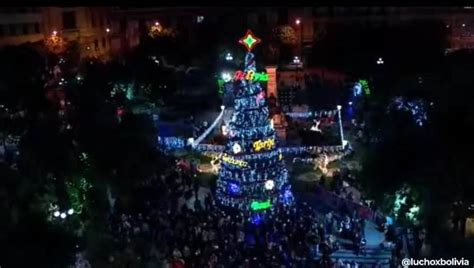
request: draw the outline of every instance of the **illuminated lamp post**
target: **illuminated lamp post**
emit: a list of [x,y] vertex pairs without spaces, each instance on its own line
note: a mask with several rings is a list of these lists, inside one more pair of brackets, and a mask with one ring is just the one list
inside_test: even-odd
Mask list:
[[297,27],[299,39],[298,42],[298,52],[300,57],[302,57],[302,28],[301,21],[298,17],[296,20],[295,18],[295,24]]
[[339,120],[339,124],[341,139],[341,144],[344,149],[345,144],[344,139],[343,130],[341,114],[341,110],[342,106],[341,105],[337,105],[338,114]]

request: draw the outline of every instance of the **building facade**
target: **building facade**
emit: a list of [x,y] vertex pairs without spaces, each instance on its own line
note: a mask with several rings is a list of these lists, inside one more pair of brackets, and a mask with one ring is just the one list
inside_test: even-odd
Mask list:
[[81,56],[100,57],[108,55],[114,33],[111,28],[109,17],[111,8],[91,7],[30,7],[12,8],[0,8],[0,46],[13,45],[18,45],[26,43],[33,43],[46,41],[54,35],[57,36],[66,42],[73,41],[77,41],[81,49]]

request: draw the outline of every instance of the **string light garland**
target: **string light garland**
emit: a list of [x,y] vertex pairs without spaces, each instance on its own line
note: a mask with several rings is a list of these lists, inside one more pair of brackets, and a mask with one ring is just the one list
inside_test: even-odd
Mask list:
[[[250,51],[261,41],[249,31],[239,42],[246,47],[248,52],[245,57],[245,67],[243,71],[237,71],[227,85],[231,85],[234,98],[234,110],[227,128],[227,145],[219,148],[223,148],[222,164],[219,171],[219,177],[217,183],[216,198],[219,204],[245,211],[252,211],[260,213],[268,209],[273,205],[277,204],[292,205],[292,198],[287,198],[291,193],[291,188],[288,182],[288,174],[281,152],[277,147],[275,136],[275,131],[272,127],[264,92],[259,82],[269,80],[267,75],[256,71],[255,57]],[[217,147],[208,147],[208,149],[217,149]]]

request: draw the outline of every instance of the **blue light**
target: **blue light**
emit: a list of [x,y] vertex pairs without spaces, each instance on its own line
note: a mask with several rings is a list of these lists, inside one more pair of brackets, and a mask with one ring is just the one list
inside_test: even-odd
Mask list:
[[254,214],[253,216],[252,214],[251,220],[254,225],[258,225],[262,223],[263,219],[263,217],[259,214]]
[[294,197],[293,199],[293,195],[290,189],[290,187],[289,187],[284,191],[283,196],[283,202],[285,205],[289,205],[293,203]]
[[238,194],[240,191],[240,187],[235,183],[230,183],[229,186],[229,191],[233,194]]

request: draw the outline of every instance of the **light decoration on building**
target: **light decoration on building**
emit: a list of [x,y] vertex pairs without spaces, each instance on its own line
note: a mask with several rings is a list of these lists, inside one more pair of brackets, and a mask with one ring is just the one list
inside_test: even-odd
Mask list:
[[45,44],[48,49],[49,50],[54,53],[60,53],[64,51],[65,47],[65,43],[64,39],[60,36],[59,36],[57,31],[53,31],[51,35],[47,38]]
[[333,109],[335,110],[323,110],[319,111],[299,112],[292,112],[284,113],[288,116],[292,118],[310,118],[315,117],[313,118],[320,117],[332,117],[336,115],[337,113],[337,109]]
[[177,33],[176,32],[173,28],[166,28],[162,26],[159,22],[154,22],[156,23],[152,24],[149,30],[148,34],[151,38],[164,37],[175,37]]

